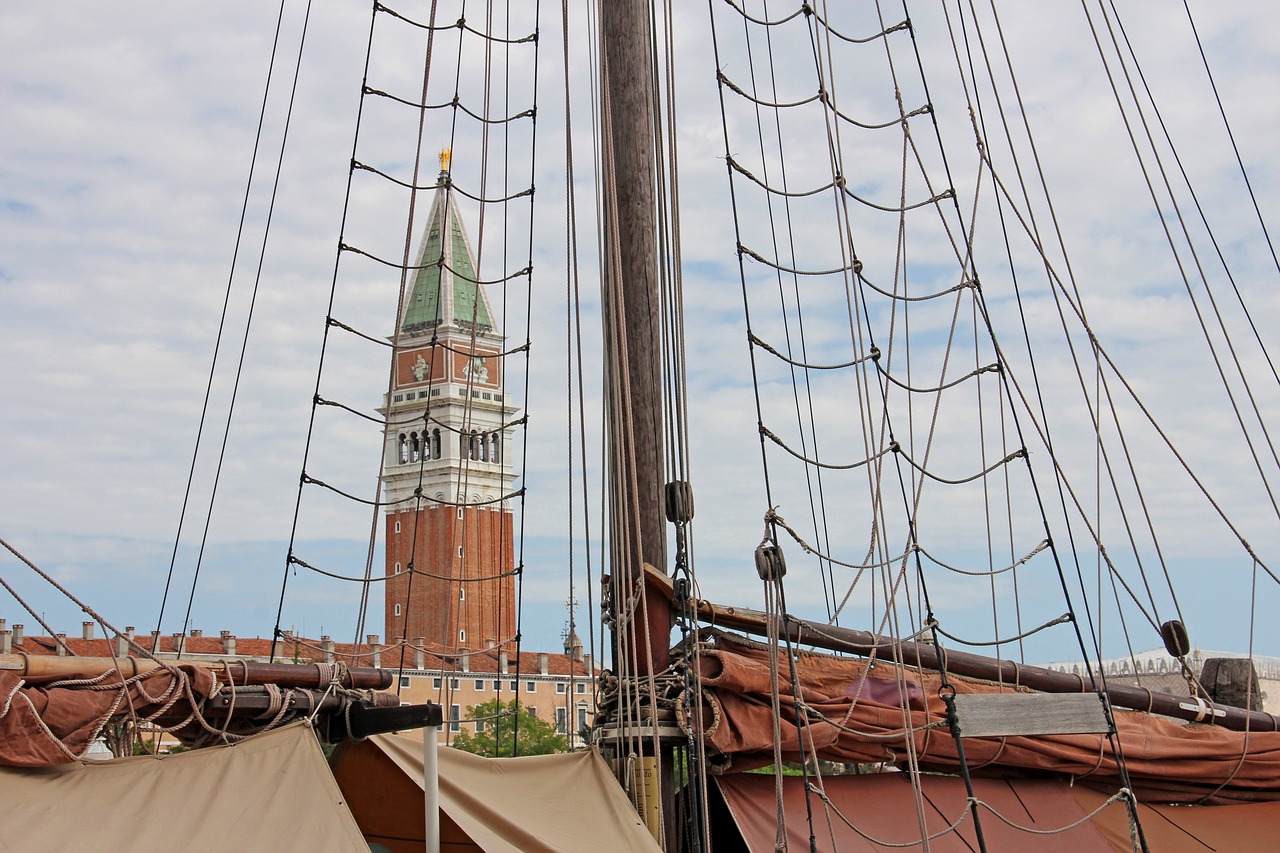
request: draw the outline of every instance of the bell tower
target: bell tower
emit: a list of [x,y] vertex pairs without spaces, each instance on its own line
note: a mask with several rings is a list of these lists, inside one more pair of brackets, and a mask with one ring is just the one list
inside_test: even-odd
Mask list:
[[386,530],[385,636],[472,650],[511,640],[515,633],[513,518],[508,499],[514,486],[508,427],[518,411],[504,392],[502,351],[504,339],[476,270],[476,259],[449,177],[449,151],[441,153],[441,172],[423,236],[408,282],[394,342],[392,390],[380,411],[386,418],[383,488]]

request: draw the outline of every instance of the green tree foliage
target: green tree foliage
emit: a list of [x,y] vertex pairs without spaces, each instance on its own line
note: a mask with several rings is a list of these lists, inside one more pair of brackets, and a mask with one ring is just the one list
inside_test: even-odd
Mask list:
[[495,700],[476,706],[468,706],[465,720],[482,720],[483,730],[476,732],[461,731],[452,740],[453,747],[487,757],[510,757],[514,755],[539,755],[568,751],[568,743],[565,737],[556,733],[554,725],[530,715],[525,707],[517,707],[517,699],[505,703]]

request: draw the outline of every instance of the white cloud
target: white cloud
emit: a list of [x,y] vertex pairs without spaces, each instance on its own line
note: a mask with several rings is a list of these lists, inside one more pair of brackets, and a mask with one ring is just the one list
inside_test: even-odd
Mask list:
[[[174,534],[228,270],[272,35],[275,10],[244,2],[174,6],[65,2],[0,10],[0,278],[0,525],[6,538],[136,623],[153,618]],[[1139,178],[1080,10],[1026,4],[1001,13],[1078,283],[1095,330],[1265,559],[1274,551],[1276,518],[1259,487]],[[338,234],[368,11],[315,6],[241,390],[210,538],[223,550],[205,624],[233,623],[248,599],[254,619],[274,620],[274,597],[290,523]],[[698,492],[697,547],[704,595],[736,601],[755,583],[750,558],[766,509],[747,360],[717,100],[702,10],[678,13],[683,211],[693,475]],[[544,21],[534,294],[508,293],[507,335],[519,340],[525,301],[531,302],[535,362],[521,396],[530,415],[527,528],[538,540],[526,596],[537,645],[551,646],[562,616],[568,507],[565,485],[564,177],[553,169],[565,137],[556,125],[559,35]],[[1153,2],[1124,9],[1129,34],[1264,337],[1276,326],[1275,272],[1257,234],[1185,23]],[[1272,217],[1278,172],[1268,158],[1280,116],[1266,96],[1277,76],[1277,23],[1254,3],[1196,12],[1222,94],[1265,213]],[[1200,589],[1209,564],[1246,572],[1219,523],[1127,401],[1120,416],[1134,437],[1179,578]],[[233,329],[246,315],[302,9],[290,4],[273,97],[230,308]],[[942,128],[962,145],[951,161],[962,195],[973,191],[972,136],[939,9],[912,10]],[[379,449],[376,429],[328,410],[319,415],[310,473],[370,495]],[[342,257],[334,316],[376,335],[389,330],[396,300],[394,272],[347,254]],[[993,319],[1021,379],[1031,379],[991,196],[980,209],[979,265]],[[407,196],[358,174],[345,239],[389,258],[401,253]],[[370,412],[386,382],[385,349],[335,335],[321,393]],[[369,513],[308,492],[302,533],[323,559],[359,563]],[[1060,399],[1050,403],[1056,439],[1086,503],[1110,536],[1121,524],[1108,502],[1094,508],[1088,414]],[[900,138],[891,132],[845,138],[851,186],[883,203],[896,198]],[[863,453],[862,429],[847,407],[859,394],[850,377],[814,384],[824,458],[848,462]],[[408,179],[415,122],[390,104],[370,101],[358,157]],[[846,559],[859,560],[869,538],[865,476],[828,476],[830,545]],[[851,358],[845,292],[837,286],[805,294],[808,356],[814,362]],[[854,87],[883,72],[883,47],[876,43],[835,70],[842,107],[865,118],[892,115],[892,89],[866,95]],[[375,58],[370,84],[415,99],[421,87],[423,36],[383,27],[376,41],[407,48],[407,59]],[[853,208],[858,251],[877,284],[893,284],[896,217]],[[352,619],[347,591],[302,579],[288,617],[341,636]],[[928,488],[924,503],[944,516],[923,526],[966,560],[986,559],[962,500]],[[1041,267],[1009,218],[1030,332],[1060,335]],[[831,201],[797,202],[796,265],[812,268],[839,264],[838,232],[808,218]],[[930,235],[908,244],[915,293],[954,283],[942,228],[926,221]],[[806,151],[787,178],[794,189],[820,184],[828,171],[813,115],[783,129],[788,151]],[[420,183],[430,183],[436,149],[454,140],[456,167],[477,187],[473,125],[428,127]],[[913,330],[933,332],[911,366],[913,380],[936,379],[950,311],[912,308]],[[797,436],[789,371],[762,359],[767,423]],[[808,485],[792,476],[797,466],[769,448],[779,510],[793,522],[808,517]],[[1215,595],[1183,601],[1222,646],[1247,640]],[[764,315],[777,287],[749,261],[754,324],[775,345],[785,340],[781,319]],[[1078,382],[1061,346],[1035,351],[1044,387],[1067,392]],[[755,117],[730,101],[734,154],[755,171],[767,157],[747,144]],[[813,615],[825,608],[793,546],[793,604]],[[939,433],[939,471],[973,469],[975,457],[951,453],[964,437],[950,424]],[[230,332],[213,392],[214,412],[226,408],[239,334]],[[745,243],[763,251],[777,233],[741,198]],[[200,465],[186,535],[202,525],[213,462]],[[894,49],[907,107],[923,102],[909,51]],[[1201,255],[1232,328],[1241,323],[1211,251]],[[765,66],[739,52],[721,56],[723,69],[740,85]],[[990,92],[983,95],[993,156],[1008,164]],[[808,42],[803,33],[775,45],[799,73]],[[589,157],[585,113],[575,116],[581,191]],[[943,412],[964,418],[977,410],[971,392],[955,391]],[[596,276],[590,255],[583,255],[584,299],[597,311]],[[1266,375],[1256,345],[1241,344],[1241,357],[1252,377]],[[451,72],[435,71],[429,103],[452,91]],[[1275,383],[1258,391],[1264,416],[1277,413]],[[865,10],[848,30],[865,36],[879,26]],[[921,117],[912,128],[926,150],[933,127]],[[221,441],[221,420],[206,425],[206,448]],[[598,427],[598,390],[589,389],[588,419]],[[435,43],[444,70],[455,34]],[[1035,203],[1041,234],[1050,234],[1047,209]],[[578,208],[589,235],[591,203],[585,195]],[[969,602],[968,593],[946,586],[950,603]],[[271,630],[264,622],[233,627],[247,634]],[[926,189],[913,177],[905,194],[920,199]],[[598,376],[598,359],[587,355],[588,382]],[[588,97],[586,78],[576,74],[576,96]],[[873,315],[883,339],[888,313]]]

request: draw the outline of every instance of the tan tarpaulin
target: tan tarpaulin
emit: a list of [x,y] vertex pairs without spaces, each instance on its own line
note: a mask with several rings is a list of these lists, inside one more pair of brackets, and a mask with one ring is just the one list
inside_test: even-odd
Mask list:
[[369,851],[328,768],[315,736],[305,724],[300,723],[229,746],[212,747],[168,756],[144,756],[108,761],[76,763],[37,768],[0,768],[0,852],[33,853],[90,850],[115,851],[171,851],[225,853],[229,850],[260,850]]
[[[492,853],[639,851],[650,853],[660,850],[601,757],[591,750],[565,754],[489,760],[450,748],[440,748],[439,757],[442,850],[478,849]],[[423,849],[423,747],[421,737],[377,735],[361,743],[347,744],[334,758],[334,774],[367,838],[397,852]]]

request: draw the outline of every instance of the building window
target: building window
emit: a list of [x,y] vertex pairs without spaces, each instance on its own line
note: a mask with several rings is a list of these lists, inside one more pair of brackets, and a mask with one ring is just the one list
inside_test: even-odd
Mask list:
[[560,734],[565,734],[567,726],[567,708],[560,707],[556,709],[556,731]]
[[526,692],[531,693],[536,693],[536,682],[532,680],[526,681]]
[[456,704],[450,704],[449,721],[449,728],[451,732],[456,732],[460,731],[460,706]]
[[588,728],[587,709],[584,705],[579,705],[577,710],[578,712],[578,727],[580,732]]
[[486,721],[482,718],[475,721],[475,729],[477,733],[482,733],[485,729],[485,725]]
[[532,718],[537,718],[537,710],[536,706],[525,706],[525,709],[528,715]]
[[518,687],[518,681],[512,680],[509,684],[509,689],[513,692],[517,691]]
[[402,612],[401,604],[397,603],[394,606],[394,617],[400,617]]
[[460,683],[459,679],[455,678],[450,678],[450,689],[455,690],[459,689]]
[[411,685],[410,681],[410,677],[406,676],[401,676],[399,679],[399,686],[402,688],[409,688]]
[[434,677],[433,680],[433,688],[438,689],[442,686],[442,681],[440,677]]
[[478,692],[483,692],[485,683],[483,679],[476,679],[474,682],[474,689]]
[[492,689],[496,692],[500,692],[501,688],[501,682],[498,680],[494,680],[492,683]]
[[565,694],[567,686],[564,682],[557,682],[556,686],[556,690],[557,694]]
[[576,693],[580,694],[584,694],[586,691],[586,683],[580,680],[576,685]]

